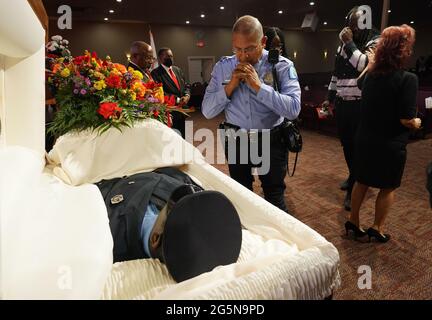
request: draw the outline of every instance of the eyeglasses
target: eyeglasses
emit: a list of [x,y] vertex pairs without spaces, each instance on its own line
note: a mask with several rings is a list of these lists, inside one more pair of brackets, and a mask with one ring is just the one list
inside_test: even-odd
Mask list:
[[260,47],[260,45],[256,45],[258,46],[253,46],[246,48],[243,49],[239,48],[233,48],[232,51],[235,54],[243,53],[246,54],[250,54],[252,53]]

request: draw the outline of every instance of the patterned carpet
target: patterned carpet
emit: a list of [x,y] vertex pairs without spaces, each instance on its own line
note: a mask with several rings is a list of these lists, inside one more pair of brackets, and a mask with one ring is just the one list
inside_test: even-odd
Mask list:
[[[432,161],[432,139],[422,140],[410,143],[408,147],[408,159],[401,188],[397,190],[395,203],[387,220],[387,231],[393,238],[386,244],[357,242],[347,238],[343,228],[348,213],[341,208],[345,193],[339,189],[339,184],[348,176],[339,139],[303,130],[304,150],[300,155],[297,171],[293,178],[286,178],[287,188],[285,195],[289,210],[294,213],[296,218],[313,228],[336,246],[340,254],[341,260],[340,269],[343,286],[334,294],[334,299],[368,299],[432,299],[432,211],[429,207],[428,196],[425,186],[426,182],[425,171],[428,162]],[[374,211],[374,200],[378,191],[374,190],[369,192],[361,212],[361,223],[364,229],[372,225]],[[208,121],[197,111],[188,119],[193,121],[194,131],[204,128],[214,131],[223,118],[219,117]],[[359,289],[358,282],[364,271],[358,272],[360,266],[370,266],[372,274],[372,289]],[[256,193],[263,195],[259,182],[255,182],[254,189]],[[215,155],[211,150],[204,153],[208,159],[215,159]],[[214,165],[220,170],[228,174],[227,165]],[[223,157],[223,151],[219,147],[218,154]],[[201,138],[193,144],[199,146]]]

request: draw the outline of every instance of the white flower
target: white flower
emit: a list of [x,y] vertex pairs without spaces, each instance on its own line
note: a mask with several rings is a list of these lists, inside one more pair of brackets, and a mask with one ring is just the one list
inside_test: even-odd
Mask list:
[[67,46],[69,43],[69,41],[65,39],[62,41],[63,44]]
[[54,36],[51,38],[53,41],[61,41],[63,39],[62,36],[58,35]]
[[49,51],[55,51],[56,49],[56,47],[52,44],[48,46],[47,49]]

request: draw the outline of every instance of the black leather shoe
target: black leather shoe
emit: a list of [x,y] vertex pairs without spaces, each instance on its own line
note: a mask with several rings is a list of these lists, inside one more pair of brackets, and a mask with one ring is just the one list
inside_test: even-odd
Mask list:
[[345,224],[346,235],[348,236],[350,230],[351,232],[352,230],[355,239],[366,236],[368,233],[349,221],[348,220]]
[[348,193],[348,191],[344,200],[344,207],[346,211],[351,211],[351,193]]
[[347,191],[349,187],[349,184],[348,179],[346,180],[340,184],[340,189],[343,191]]
[[380,232],[373,228],[369,228],[367,231],[368,236],[369,238],[369,242],[374,238],[379,242],[384,243],[389,241],[390,239],[390,235],[388,234],[381,234]]

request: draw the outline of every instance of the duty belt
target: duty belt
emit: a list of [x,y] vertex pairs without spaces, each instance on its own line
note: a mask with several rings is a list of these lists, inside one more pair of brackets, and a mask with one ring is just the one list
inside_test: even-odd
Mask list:
[[235,133],[234,137],[238,137],[239,136],[237,132],[239,131],[244,134],[247,134],[249,140],[254,141],[255,139],[259,139],[259,138],[263,132],[264,131],[270,131],[270,138],[272,142],[276,139],[280,139],[280,133],[282,126],[285,123],[283,122],[279,125],[271,129],[255,129],[249,130],[243,129],[240,127],[236,125],[231,124],[227,122],[222,122],[219,126],[219,128],[225,131],[225,137],[229,138],[234,136],[230,136],[229,132],[231,132],[228,130],[233,130],[236,134]]

